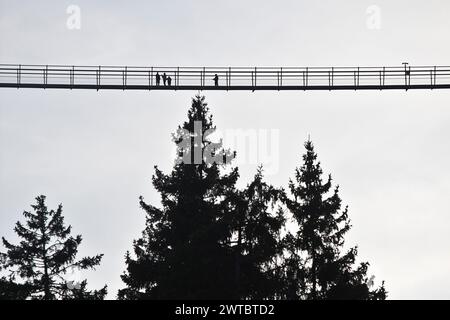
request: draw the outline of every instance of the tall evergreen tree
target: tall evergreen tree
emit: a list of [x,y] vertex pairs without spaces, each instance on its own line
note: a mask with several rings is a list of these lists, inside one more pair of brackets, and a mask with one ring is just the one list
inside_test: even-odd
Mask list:
[[65,227],[62,212],[62,205],[59,205],[57,210],[48,210],[45,204],[45,196],[36,197],[37,204],[32,205],[33,212],[24,211],[23,215],[26,219],[26,223],[17,222],[14,230],[21,239],[19,244],[15,245],[2,238],[3,244],[7,249],[6,253],[0,253],[2,268],[9,272],[9,279],[3,278],[0,285],[0,297],[4,295],[10,298],[26,298],[47,300],[60,299],[103,299],[106,294],[106,286],[100,290],[86,291],[86,281],[83,281],[79,288],[68,288],[68,283],[64,277],[69,270],[77,270],[93,269],[100,264],[102,255],[76,260],[79,245],[82,241],[81,235],[71,236],[71,226]]
[[233,251],[230,245],[232,234],[232,223],[235,210],[231,199],[238,176],[237,168],[225,171],[233,155],[228,151],[223,149],[221,142],[211,142],[209,135],[214,132],[215,128],[204,97],[196,96],[192,101],[192,105],[188,112],[188,120],[179,128],[173,137],[178,149],[178,158],[171,173],[166,175],[156,167],[152,184],[161,195],[162,209],[147,204],[141,197],[140,205],[146,211],[146,226],[141,238],[133,242],[134,256],[127,252],[126,259],[127,270],[121,277],[127,286],[118,293],[119,299],[212,299],[236,297],[235,288],[235,261]]
[[331,175],[324,183],[322,179],[322,170],[311,141],[307,141],[305,145],[306,153],[303,157],[304,162],[301,168],[295,170],[295,181],[290,180],[289,187],[293,199],[286,197],[285,202],[298,226],[297,233],[286,238],[286,247],[291,254],[286,261],[286,297],[292,299],[386,299],[386,292],[383,285],[379,288],[372,290],[367,274],[368,262],[355,266],[357,251],[356,247],[343,253],[344,237],[351,227],[347,208],[341,209],[341,201],[337,187],[330,193],[332,186]]
[[280,289],[280,267],[279,262],[283,249],[281,239],[281,231],[285,221],[283,212],[279,206],[278,202],[283,192],[264,182],[262,167],[259,167],[253,180],[243,191],[238,193],[237,212],[234,226],[236,241],[236,265],[237,271],[236,287],[239,297],[245,299],[262,299],[275,298]]

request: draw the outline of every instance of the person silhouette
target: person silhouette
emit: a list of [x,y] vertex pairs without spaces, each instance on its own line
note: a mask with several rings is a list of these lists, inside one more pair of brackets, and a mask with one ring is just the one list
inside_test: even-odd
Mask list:
[[214,85],[217,86],[219,85],[219,77],[216,73],[213,79],[214,81]]
[[165,72],[164,72],[162,76],[163,81],[163,85],[166,86],[167,76]]
[[159,72],[157,72],[155,77],[156,79],[156,85],[159,86],[160,84],[160,80],[161,76],[160,78]]
[[172,79],[169,75],[167,79],[168,83],[168,86],[171,86]]

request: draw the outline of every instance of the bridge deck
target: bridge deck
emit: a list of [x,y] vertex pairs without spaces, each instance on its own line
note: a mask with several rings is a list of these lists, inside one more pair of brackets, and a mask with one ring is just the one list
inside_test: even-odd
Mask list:
[[[144,67],[43,65],[22,65],[0,64],[0,87],[8,88],[31,88],[133,90],[248,90],[252,91],[263,90],[369,90],[450,89],[450,66],[417,66],[377,67],[228,67]],[[157,79],[159,74],[159,83]]]

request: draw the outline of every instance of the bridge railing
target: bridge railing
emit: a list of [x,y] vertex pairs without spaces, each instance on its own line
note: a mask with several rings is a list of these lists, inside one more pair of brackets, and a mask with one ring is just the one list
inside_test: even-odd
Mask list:
[[[261,88],[265,87],[279,89],[294,87],[328,87],[351,86],[355,87],[364,86],[384,87],[389,86],[405,86],[424,85],[429,86],[450,85],[450,66],[414,66],[372,67],[144,67],[122,66],[79,66],[57,65],[30,65],[0,64],[0,86],[31,86],[42,87],[59,85],[68,87],[85,86],[103,88],[110,86],[127,88],[131,86],[155,89],[168,87],[170,78],[170,87],[177,88],[187,87],[200,89],[205,88],[219,87],[224,89],[243,88]],[[158,73],[160,77],[159,86],[156,79]]]

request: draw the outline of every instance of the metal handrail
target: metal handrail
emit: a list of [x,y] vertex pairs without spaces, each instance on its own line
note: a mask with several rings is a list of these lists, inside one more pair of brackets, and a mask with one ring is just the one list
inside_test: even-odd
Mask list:
[[[226,90],[241,89],[257,90],[262,89],[327,89],[375,88],[379,89],[388,88],[398,89],[429,88],[450,88],[450,66],[411,66],[407,65],[387,67],[215,67],[165,67],[111,66],[39,65],[31,64],[0,64],[0,87],[75,88],[115,89],[119,86],[123,89],[200,89],[222,89]],[[172,80],[170,88],[162,79],[164,74]],[[217,85],[213,79],[217,73],[219,80]],[[159,86],[156,78],[158,73],[160,77]]]

